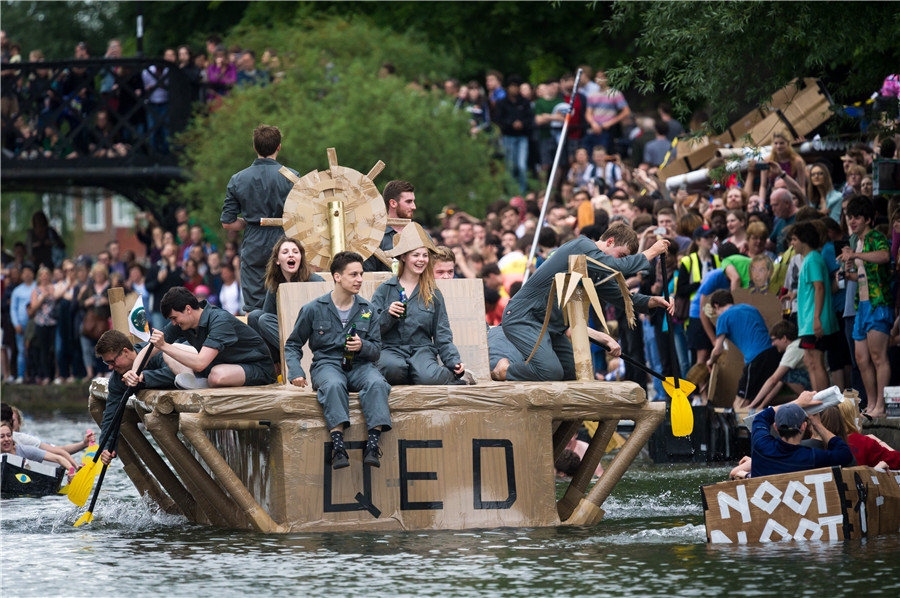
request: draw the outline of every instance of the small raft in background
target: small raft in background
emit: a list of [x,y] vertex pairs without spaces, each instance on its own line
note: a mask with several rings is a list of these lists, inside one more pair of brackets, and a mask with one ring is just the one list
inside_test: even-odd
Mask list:
[[900,532],[900,471],[887,471],[866,467],[832,467],[799,472],[723,482],[702,486],[701,490],[708,541],[712,543],[748,544],[794,540],[799,541],[820,540],[835,541]]
[[27,460],[20,456],[6,453],[0,459],[0,494],[3,498],[22,497],[42,497],[59,493],[65,471],[54,464],[48,464]]

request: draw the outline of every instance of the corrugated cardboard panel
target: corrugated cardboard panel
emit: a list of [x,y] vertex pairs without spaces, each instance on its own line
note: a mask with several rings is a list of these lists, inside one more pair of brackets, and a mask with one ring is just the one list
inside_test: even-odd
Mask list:
[[835,473],[840,477],[840,468],[823,468],[809,471],[718,483],[701,487],[708,542],[743,544],[749,543],[820,539],[830,541],[845,539],[844,512]]
[[[900,532],[900,471],[879,471],[869,467],[842,468],[842,479],[847,488],[847,508],[849,520],[851,524],[851,538]],[[864,512],[866,520],[864,527],[861,520]],[[862,503],[866,509],[861,508]],[[862,495],[866,500],[861,500]]]
[[456,409],[451,413],[432,411],[394,412],[394,428],[382,435],[382,467],[369,469],[361,463],[366,434],[363,422],[353,417],[346,438],[352,466],[335,472],[325,462],[331,441],[323,422],[312,421],[286,439],[284,466],[297,474],[290,478],[297,483],[290,489],[285,520],[293,530],[364,529],[458,529],[478,527],[558,525],[549,414],[539,415],[516,411],[468,411]]
[[770,331],[775,324],[783,319],[783,308],[780,301],[776,295],[772,294],[768,294],[750,293],[746,287],[732,291],[735,304],[749,304],[759,310],[765,322],[767,327]]
[[744,358],[742,353],[734,344],[729,342],[727,349],[718,359],[711,372],[708,390],[709,402],[716,407],[733,407],[744,365]]

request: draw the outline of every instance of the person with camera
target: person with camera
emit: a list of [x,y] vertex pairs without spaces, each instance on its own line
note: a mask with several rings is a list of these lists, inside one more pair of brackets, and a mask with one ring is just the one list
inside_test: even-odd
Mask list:
[[161,259],[148,270],[146,278],[146,289],[151,295],[152,302],[151,306],[145,306],[150,316],[151,325],[155,328],[160,329],[164,328],[167,322],[160,310],[161,300],[169,289],[183,285],[185,281],[182,269],[177,263],[178,248],[174,243],[170,242],[164,245],[161,252]]

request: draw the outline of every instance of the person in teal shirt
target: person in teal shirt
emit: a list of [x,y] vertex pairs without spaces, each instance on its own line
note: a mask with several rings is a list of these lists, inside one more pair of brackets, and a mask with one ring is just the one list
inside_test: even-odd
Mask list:
[[804,360],[810,377],[810,381],[815,391],[823,390],[830,385],[825,364],[825,351],[829,350],[830,344],[836,340],[835,335],[838,331],[837,321],[833,310],[828,269],[824,259],[817,249],[821,246],[822,235],[812,220],[795,224],[791,231],[790,242],[796,253],[803,258],[799,276],[798,291],[798,331],[805,354]]

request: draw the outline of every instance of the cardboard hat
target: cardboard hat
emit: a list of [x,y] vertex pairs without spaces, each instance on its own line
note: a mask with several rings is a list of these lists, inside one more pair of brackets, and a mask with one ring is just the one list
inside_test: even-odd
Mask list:
[[388,257],[394,258],[419,248],[424,247],[430,251],[436,253],[437,249],[430,237],[419,224],[412,222],[404,227],[402,232],[394,235],[393,240],[393,249],[385,252]]

